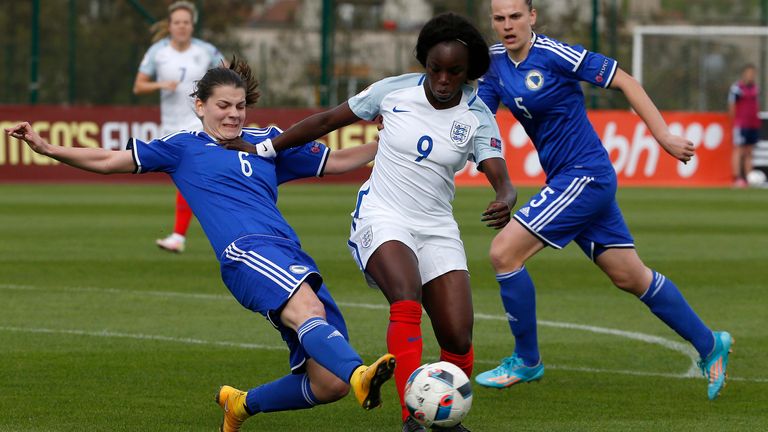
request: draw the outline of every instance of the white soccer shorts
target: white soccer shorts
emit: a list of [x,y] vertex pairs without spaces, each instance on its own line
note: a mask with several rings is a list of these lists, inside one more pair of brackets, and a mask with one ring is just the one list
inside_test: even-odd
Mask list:
[[[404,244],[414,252],[418,260],[422,285],[437,277],[454,270],[468,270],[466,256],[463,244],[457,224],[453,219],[448,219],[442,224],[427,228],[423,227],[416,227],[390,218],[374,216],[370,217],[354,219],[351,229],[348,245],[351,253],[361,271],[364,271],[368,261],[377,248],[387,241],[398,241]],[[366,280],[370,286],[376,287],[375,283],[366,272]]]

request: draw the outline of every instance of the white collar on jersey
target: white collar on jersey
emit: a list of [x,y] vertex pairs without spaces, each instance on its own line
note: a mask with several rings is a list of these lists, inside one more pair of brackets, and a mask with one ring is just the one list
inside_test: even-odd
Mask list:
[[[526,59],[524,59],[519,62],[515,61],[507,51],[507,55],[509,59],[513,64],[516,69],[522,62]],[[533,46],[537,38],[537,34],[534,32],[532,32],[532,35],[530,43],[530,47],[534,47]],[[529,51],[529,56],[530,54],[530,49]]]

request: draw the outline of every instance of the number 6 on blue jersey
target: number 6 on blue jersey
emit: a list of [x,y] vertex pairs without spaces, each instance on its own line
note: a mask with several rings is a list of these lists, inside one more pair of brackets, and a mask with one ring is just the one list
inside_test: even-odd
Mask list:
[[[432,150],[433,146],[433,141],[431,137],[427,135],[423,135],[419,140],[417,144],[417,151],[421,156],[415,159],[416,162],[420,162],[424,159],[428,157]],[[423,143],[426,143],[426,148],[424,148]]]

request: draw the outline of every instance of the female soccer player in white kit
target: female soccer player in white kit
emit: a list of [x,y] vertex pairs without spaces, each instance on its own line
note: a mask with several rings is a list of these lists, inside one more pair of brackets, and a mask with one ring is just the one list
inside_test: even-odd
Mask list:
[[[194,90],[194,83],[202,77],[208,69],[219,66],[225,60],[213,44],[191,37],[197,20],[197,10],[192,3],[185,1],[178,1],[171,4],[168,8],[167,30],[169,35],[160,39],[149,48],[141,62],[135,81],[133,90],[135,94],[145,94],[160,90],[161,104],[161,137],[180,130],[199,130],[202,126],[194,111],[194,99],[190,96]],[[175,221],[173,233],[165,238],[156,240],[156,245],[162,249],[178,253],[183,252],[185,245],[186,235],[193,213],[183,196],[177,191]]]
[[[353,215],[349,245],[359,266],[380,289],[390,303],[390,316],[387,337],[388,350],[398,358],[395,378],[402,405],[403,431],[424,430],[409,417],[403,398],[407,378],[420,365],[422,352],[421,324],[422,304],[430,317],[441,350],[440,359],[454,363],[470,377],[473,364],[472,334],[473,311],[466,257],[458,226],[453,217],[451,202],[454,196],[454,174],[465,166],[468,159],[475,161],[496,191],[496,197],[486,210],[483,218],[491,227],[502,228],[509,220],[509,214],[517,194],[509,181],[498,129],[494,117],[467,81],[480,77],[488,68],[489,58],[486,42],[470,22],[454,14],[441,14],[426,23],[417,39],[416,56],[427,71],[383,79],[339,106],[301,121],[273,140],[274,150],[285,149],[317,138],[360,119],[371,120],[382,114],[384,124],[371,178],[360,188]],[[270,149],[257,146],[265,154]],[[460,425],[452,430],[468,430]]]

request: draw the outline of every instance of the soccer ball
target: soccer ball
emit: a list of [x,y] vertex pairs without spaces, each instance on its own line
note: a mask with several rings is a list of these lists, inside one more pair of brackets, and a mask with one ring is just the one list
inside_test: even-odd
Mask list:
[[747,174],[747,181],[749,185],[754,186],[760,186],[766,182],[766,175],[763,171],[755,169],[751,171]]
[[411,374],[407,381],[405,389],[405,404],[412,418],[425,427],[435,426],[448,427],[458,424],[467,416],[472,404],[472,393],[471,384],[465,373],[455,365],[441,360],[441,362],[422,365]]

